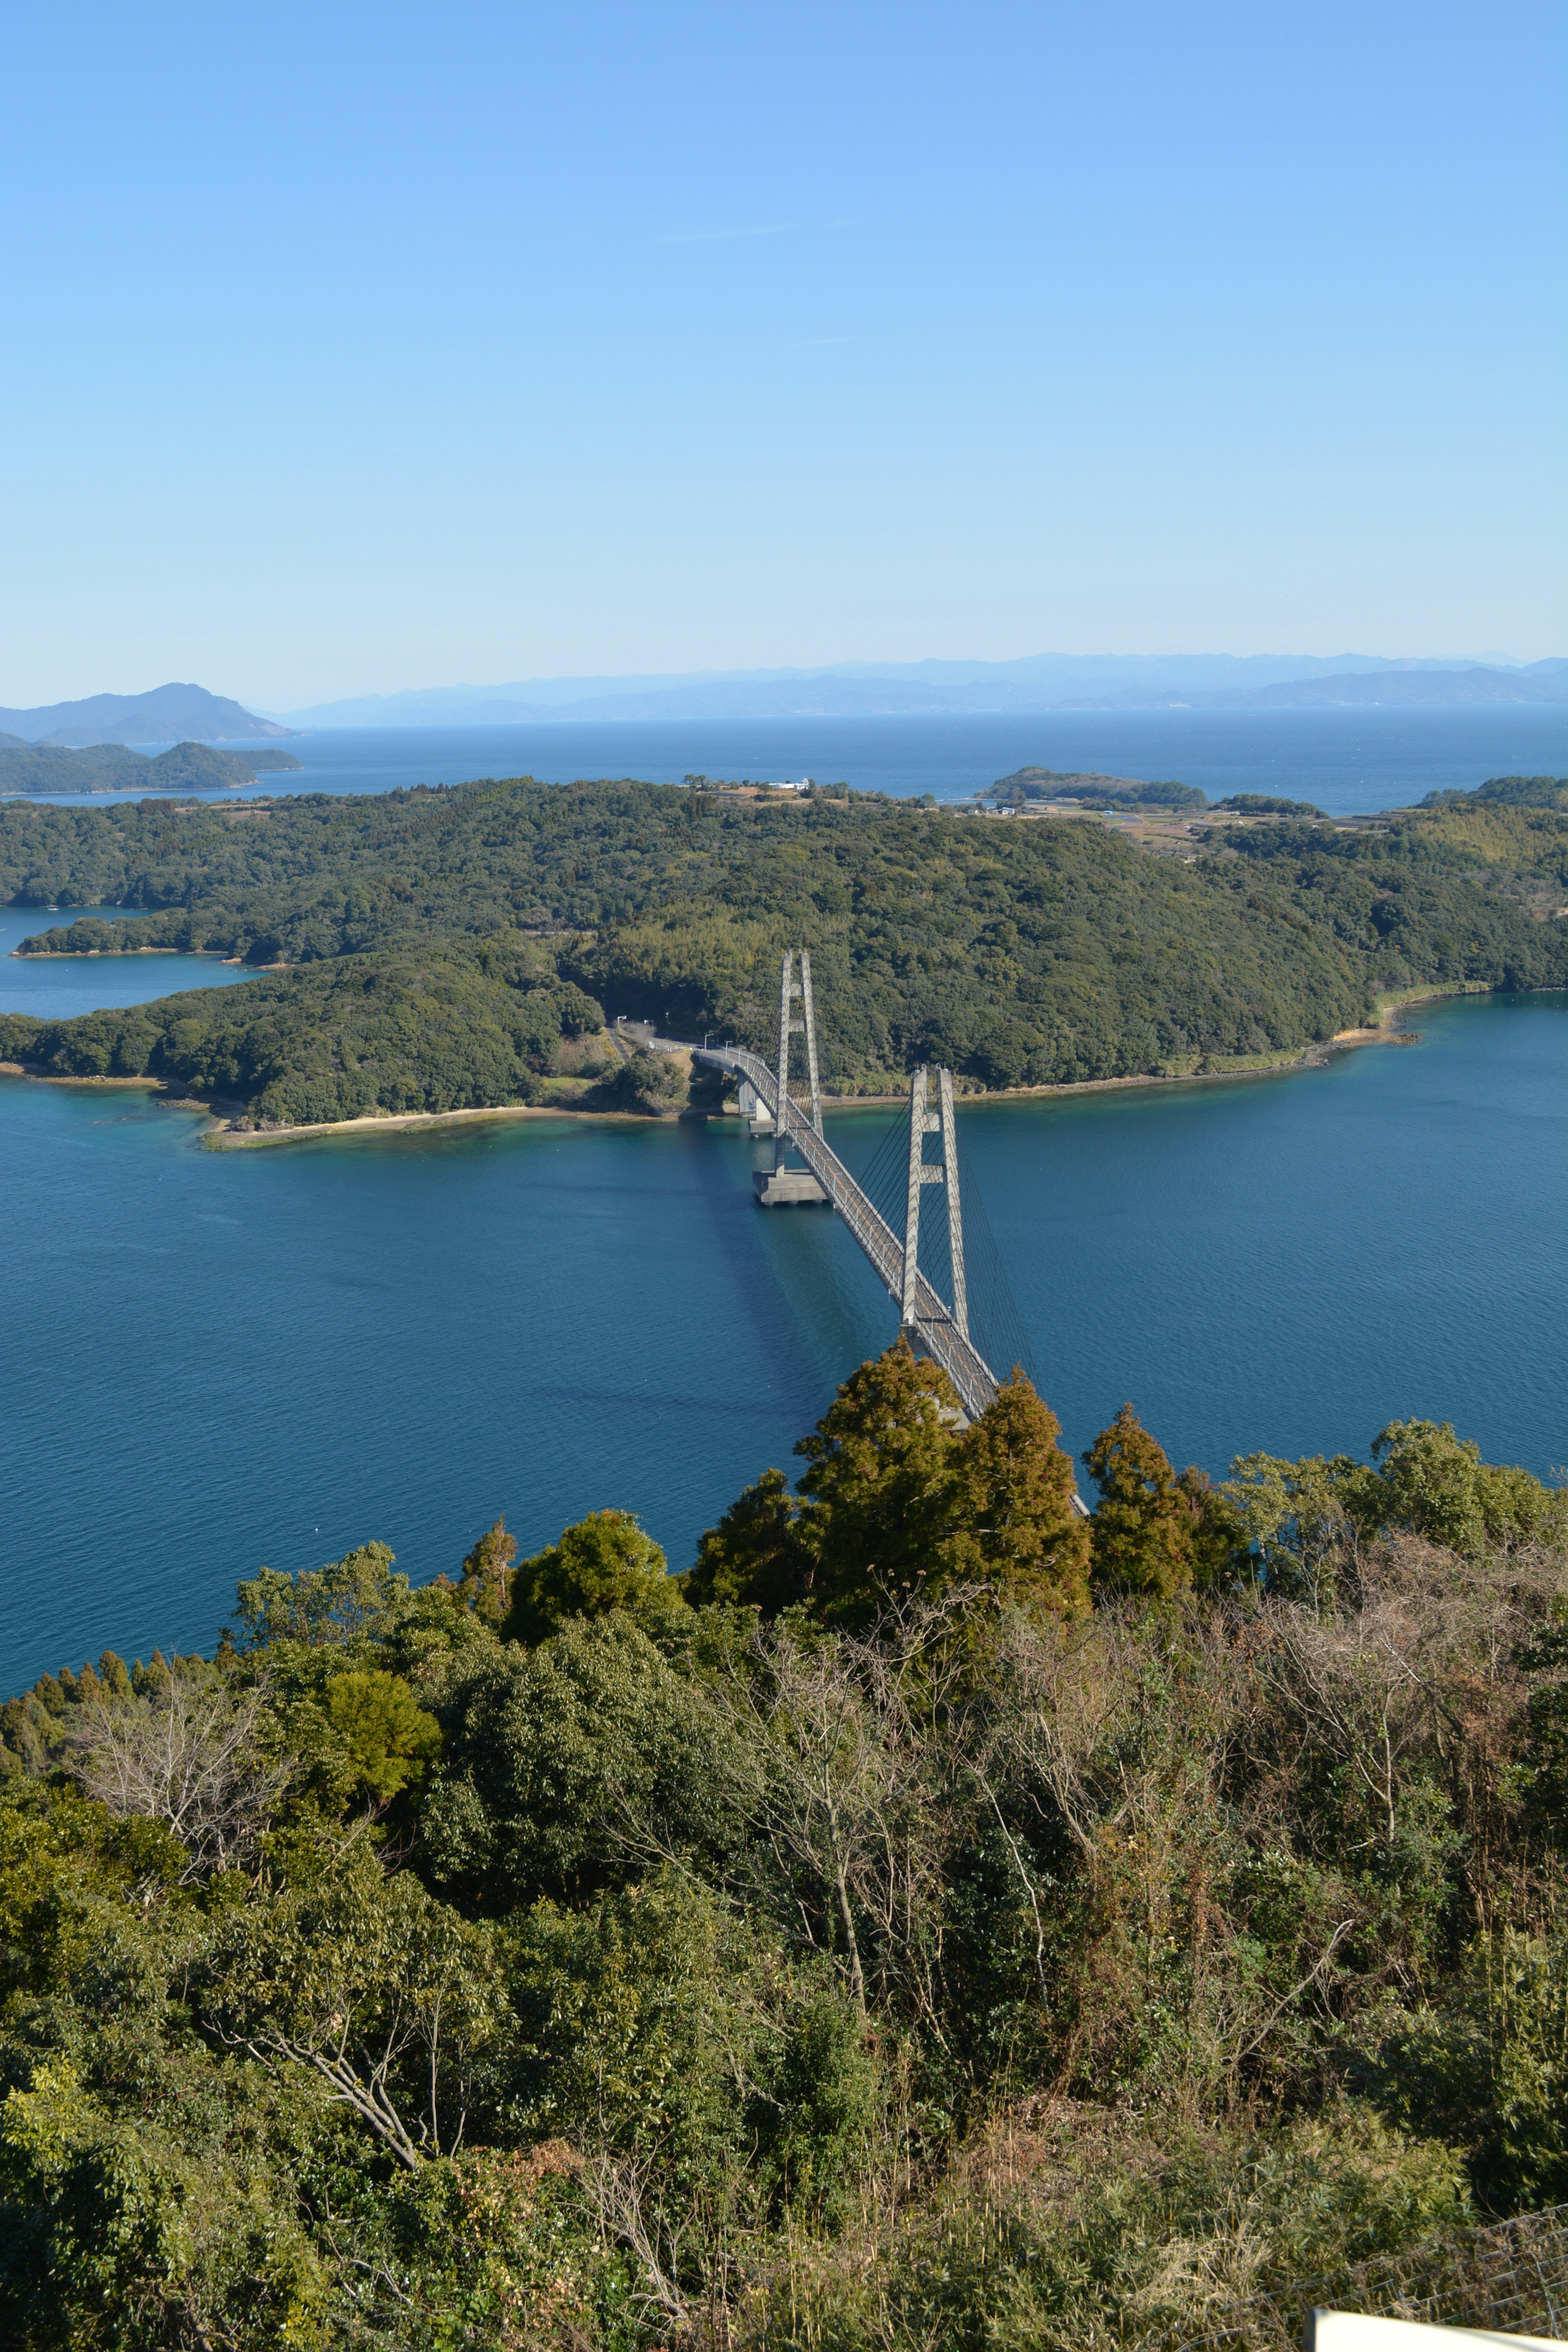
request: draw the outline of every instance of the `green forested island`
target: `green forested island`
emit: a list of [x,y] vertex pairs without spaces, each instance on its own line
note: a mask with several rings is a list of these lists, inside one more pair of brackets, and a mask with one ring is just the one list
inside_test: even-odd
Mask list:
[[1449,2320],[1479,2320],[1477,2225],[1568,2200],[1568,1499],[1427,1422],[1391,1425],[1363,1462],[1242,1457],[1225,1486],[1174,1469],[1128,1405],[1086,1454],[1098,1510],[1077,1517],[1055,1419],[1020,1374],[966,1430],[942,1373],[900,1346],[856,1373],[802,1445],[799,1486],[773,1469],[738,1499],[679,1579],[633,1517],[605,1509],[523,1562],[500,1521],[437,1581],[413,1591],[379,1541],[313,1572],[248,1577],[216,1654],[61,1668],[0,1710],[0,2338],[21,2352],[155,2352],[155,2348],[767,2352],[1171,2352],[1220,2327],[1232,2352],[1297,2342],[1309,2302],[1376,2306],[1379,2256]]
[[58,1076],[147,1076],[273,1126],[527,1100],[555,1065],[551,1007],[563,1007],[557,1039],[595,1012],[641,1017],[689,1037],[714,1030],[768,1051],[783,946],[811,949],[826,1065],[839,1092],[881,1092],[922,1058],[945,1064],[976,1089],[1189,1074],[1279,1062],[1373,1017],[1380,999],[1427,989],[1568,984],[1568,825],[1553,780],[1343,827],[1289,816],[1232,824],[1217,811],[1189,858],[1154,857],[1095,822],[1013,822],[862,795],[811,794],[752,802],[629,782],[553,787],[525,780],[359,798],[306,795],[226,809],[150,801],[102,809],[0,808],[0,902],[53,909],[107,905],[142,910],[135,920],[81,919],[42,929],[25,945],[42,953],[162,946],[283,968],[253,983],[68,1021],[0,1019],[0,1058]]
[[1059,772],[1029,765],[976,792],[973,799],[1004,806],[1067,799],[1089,806],[1142,806],[1201,810],[1206,806],[1206,797],[1201,789],[1172,782],[1149,782],[1112,777],[1096,772]]
[[300,770],[302,763],[295,754],[266,749],[233,753],[196,740],[180,741],[161,754],[148,756],[119,742],[72,749],[9,738],[0,744],[0,792],[78,793],[122,792],[184,793],[248,784],[262,773]]

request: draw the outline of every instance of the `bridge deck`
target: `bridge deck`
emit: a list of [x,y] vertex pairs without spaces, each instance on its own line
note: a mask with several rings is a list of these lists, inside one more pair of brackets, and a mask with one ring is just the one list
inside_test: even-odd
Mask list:
[[[847,1170],[794,1101],[785,1096],[782,1111],[776,1077],[761,1058],[741,1048],[694,1049],[692,1057],[728,1069],[747,1080],[768,1108],[792,1150],[796,1150],[849,1228],[894,1301],[901,1306],[904,1253],[901,1237],[895,1234]],[[999,1382],[992,1369],[954,1323],[949,1307],[922,1273],[917,1276],[916,1336],[929,1355],[949,1374],[969,1416],[977,1416],[994,1397]]]

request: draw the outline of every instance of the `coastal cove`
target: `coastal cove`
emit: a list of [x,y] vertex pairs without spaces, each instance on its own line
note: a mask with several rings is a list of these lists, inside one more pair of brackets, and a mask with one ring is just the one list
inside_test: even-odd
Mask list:
[[[668,1116],[655,1112],[605,1108],[587,1098],[574,1099],[567,1081],[556,1098],[544,1102],[500,1103],[433,1112],[379,1112],[328,1122],[256,1126],[214,1105],[186,1098],[152,1076],[62,1076],[26,1064],[0,1061],[0,1075],[52,1086],[104,1092],[141,1091],[172,1107],[205,1114],[201,1142],[211,1150],[276,1149],[314,1139],[347,1139],[396,1132],[413,1133],[483,1122],[569,1118],[617,1123]],[[960,1090],[966,1111],[1170,1086],[1196,1087],[1229,1084],[1242,1078],[1266,1078],[1321,1067],[1330,1055],[1368,1045],[1415,1043],[1417,1034],[1397,1025],[1407,1007],[1448,997],[1495,992],[1479,983],[1460,983],[1448,987],[1403,992],[1383,1001],[1379,1025],[1342,1031],[1294,1055],[1237,1056],[1204,1072],[1131,1076],[1043,1086]],[[155,949],[118,955],[103,950],[12,958],[25,967],[102,961],[116,969],[149,954],[177,956],[178,950]],[[826,1114],[903,1106],[904,1092],[839,1097],[827,1088],[822,1097]],[[121,968],[103,984],[120,992],[112,1001],[132,1005],[146,992]],[[728,1109],[687,1109],[677,1114],[682,1120],[700,1122],[736,1116],[732,1101]],[[16,994],[33,991],[31,978],[16,985]],[[226,967],[226,979],[248,977],[247,972]],[[6,1009],[7,988],[0,984],[0,1012]],[[689,1068],[690,1057],[682,1054],[679,1066]]]
[[[13,1223],[33,1238],[5,1288],[0,1380],[12,1441],[4,1653],[11,1684],[100,1648],[210,1647],[240,1574],[311,1566],[375,1535],[418,1581],[447,1569],[502,1509],[527,1550],[590,1508],[632,1508],[681,1566],[702,1528],[816,1419],[839,1379],[890,1337],[890,1311],[848,1236],[830,1219],[754,1210],[749,1147],[732,1124],[533,1117],[299,1140],[287,1151],[204,1151],[204,1118],[130,1090],[0,1083],[0,1164]],[[1563,1456],[1568,995],[1430,1002],[1413,1017],[1419,1042],[1397,1052],[1343,1052],[1280,1079],[1202,1080],[973,1106],[962,1113],[965,1143],[1017,1296],[1036,1371],[1076,1451],[1129,1395],[1173,1456],[1223,1474],[1236,1450],[1363,1452],[1384,1422],[1409,1414],[1452,1420],[1488,1454],[1548,1475]],[[864,1165],[897,1110],[867,1107],[834,1115],[835,1148]],[[130,992],[156,982],[142,959],[79,967]]]
[[[1415,1035],[1394,1025],[1404,1006],[1449,996],[1493,992],[1476,985],[1462,985],[1387,1003],[1381,1026],[1344,1031],[1290,1057],[1239,1057],[1221,1069],[1175,1076],[1140,1075],[1066,1084],[963,1092],[959,1095],[966,1111],[1170,1086],[1196,1087],[1228,1084],[1245,1077],[1272,1077],[1320,1067],[1330,1054],[1366,1045],[1415,1042]],[[219,1150],[278,1148],[313,1139],[348,1138],[391,1131],[413,1132],[479,1121],[559,1118],[622,1121],[630,1117],[658,1116],[559,1105],[499,1105],[444,1111],[370,1115],[336,1122],[244,1129],[222,1116],[214,1116],[202,1138],[207,1148]],[[903,1106],[903,1093],[845,1097],[823,1092],[825,1115]],[[44,1078],[40,1082],[65,1085],[153,1085],[152,1081]],[[686,1111],[681,1118],[701,1121],[724,1114]],[[4,1066],[16,1075],[29,1075],[15,1065]]]
[[[31,1014],[46,1018],[67,1018],[103,1008],[127,1007],[184,990],[230,985],[251,975],[213,955],[143,950],[119,955],[17,955],[18,944],[50,919],[51,910],[9,904],[0,907],[0,1012]],[[133,910],[117,908],[70,908],[69,914],[131,919]]]

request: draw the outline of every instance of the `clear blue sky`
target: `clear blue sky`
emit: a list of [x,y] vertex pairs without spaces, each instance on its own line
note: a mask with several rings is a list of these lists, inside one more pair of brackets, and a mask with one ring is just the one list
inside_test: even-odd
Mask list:
[[1562,652],[1563,11],[1558,0],[1195,4],[661,5],[71,5],[10,16],[4,201],[0,703],[191,679],[280,709],[346,692],[519,677],[1047,651]]

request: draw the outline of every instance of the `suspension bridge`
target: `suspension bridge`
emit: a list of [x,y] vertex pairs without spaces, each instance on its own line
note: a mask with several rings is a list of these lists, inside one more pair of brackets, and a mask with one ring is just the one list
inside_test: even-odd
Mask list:
[[[733,1074],[752,1135],[773,1138],[773,1167],[753,1171],[758,1202],[766,1207],[830,1205],[843,1219],[899,1310],[901,1328],[915,1349],[938,1363],[950,1377],[969,1419],[978,1416],[994,1399],[1001,1382],[971,1331],[971,1286],[965,1259],[963,1199],[950,1069],[925,1066],[911,1075],[907,1144],[900,1123],[861,1182],[826,1139],[809,953],[785,952],[781,973],[776,1068],[771,1069],[762,1056],[736,1046],[692,1048],[694,1059]],[[930,1272],[921,1265],[921,1212],[928,1188],[941,1188],[946,1215],[935,1221],[939,1241]],[[992,1244],[992,1290],[1006,1302],[1001,1321],[1017,1330],[1017,1319]],[[792,1093],[791,1068],[795,1040],[804,1046],[804,1101]],[[872,1181],[879,1161],[884,1181]],[[944,1277],[945,1296],[932,1275]]]

